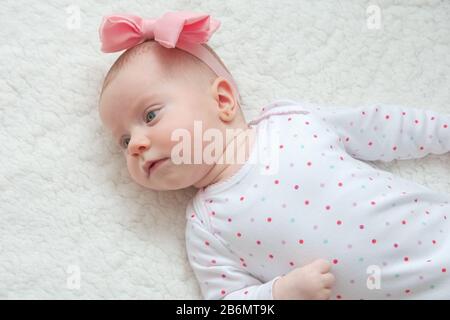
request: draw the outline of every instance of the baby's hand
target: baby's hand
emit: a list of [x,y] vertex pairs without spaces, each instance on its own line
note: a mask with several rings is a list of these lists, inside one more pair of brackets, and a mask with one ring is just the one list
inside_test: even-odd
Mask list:
[[305,266],[293,270],[286,275],[278,279],[273,286],[273,295],[274,299],[288,299],[293,300],[314,299],[325,300],[330,298],[331,292],[331,288],[335,281],[335,277],[330,273],[331,265],[327,260],[319,259]]

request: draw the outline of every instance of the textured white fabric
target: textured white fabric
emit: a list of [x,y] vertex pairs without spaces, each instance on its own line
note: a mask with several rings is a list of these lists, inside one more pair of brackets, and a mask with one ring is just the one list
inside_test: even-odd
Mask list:
[[257,139],[248,161],[230,178],[199,190],[187,209],[186,243],[190,261],[200,283],[205,298],[258,299],[272,299],[271,286],[274,278],[323,257],[333,263],[332,271],[337,279],[332,299],[413,299],[450,298],[450,195],[438,192],[371,166],[360,160],[382,160],[421,158],[430,153],[443,154],[450,151],[450,115],[414,108],[375,105],[356,108],[321,108],[293,102],[275,102],[264,110],[258,119],[249,123],[257,126]]

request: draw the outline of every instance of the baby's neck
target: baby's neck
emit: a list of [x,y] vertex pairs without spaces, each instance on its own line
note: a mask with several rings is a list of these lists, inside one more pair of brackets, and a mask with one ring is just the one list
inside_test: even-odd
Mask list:
[[[248,159],[256,137],[256,129],[247,125],[246,128],[226,142],[226,146],[222,154],[214,164],[209,172],[199,181],[192,186],[197,188],[203,188],[222,181],[230,177],[239,170]],[[243,161],[230,161],[226,160],[225,155],[227,154],[227,150],[231,153],[229,149],[234,147],[236,148],[235,157],[234,159],[246,159]],[[241,135],[245,137],[246,134],[249,137],[241,139]],[[236,139],[237,143],[234,142]]]

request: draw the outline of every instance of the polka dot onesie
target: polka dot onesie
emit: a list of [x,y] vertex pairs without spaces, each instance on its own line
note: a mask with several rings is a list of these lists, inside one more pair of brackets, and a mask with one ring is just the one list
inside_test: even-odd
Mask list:
[[365,161],[421,158],[429,154],[443,154],[450,151],[450,115],[440,114],[429,110],[381,105],[353,108],[320,107],[289,100],[279,100],[265,107],[259,116],[248,124],[256,127],[256,139],[247,162],[230,178],[200,189],[189,203],[186,212],[186,247],[189,260],[205,299],[273,299],[272,288],[274,280],[292,270],[322,258],[331,262],[336,281],[331,299],[450,299],[450,195],[434,191],[426,187],[379,169]]

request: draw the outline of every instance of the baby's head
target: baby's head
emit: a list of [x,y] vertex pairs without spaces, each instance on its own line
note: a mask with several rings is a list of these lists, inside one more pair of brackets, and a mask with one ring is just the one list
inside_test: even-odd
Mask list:
[[[114,63],[105,78],[99,102],[99,112],[102,123],[110,132],[125,156],[129,172],[134,181],[145,187],[156,190],[175,190],[197,185],[210,171],[215,164],[208,163],[194,164],[194,158],[190,163],[174,164],[171,160],[172,148],[181,142],[170,138],[175,129],[186,129],[192,138],[190,154],[194,156],[194,121],[200,121],[203,131],[212,128],[220,130],[225,137],[225,129],[246,129],[247,125],[237,97],[231,83],[223,77],[218,76],[200,59],[178,48],[165,48],[155,41],[147,41],[125,51]],[[144,165],[148,161],[165,158],[169,160],[160,163],[158,170],[154,170],[149,177]],[[214,54],[218,61],[226,68],[218,56]],[[203,147],[210,143],[202,141]],[[208,50],[213,51],[207,45],[203,44]]]

